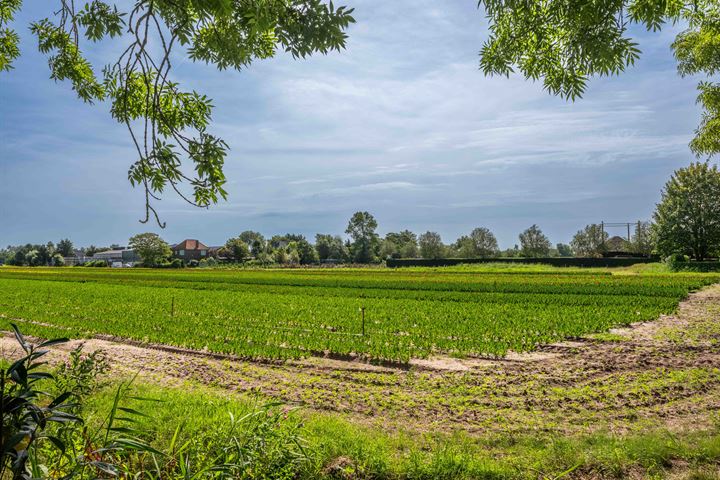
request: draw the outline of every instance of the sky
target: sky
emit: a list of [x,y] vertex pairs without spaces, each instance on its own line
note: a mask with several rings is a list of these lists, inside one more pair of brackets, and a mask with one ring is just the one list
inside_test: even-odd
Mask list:
[[[122,244],[134,234],[153,230],[172,244],[191,237],[215,246],[247,229],[265,234],[300,233],[313,240],[315,233],[343,234],[352,213],[363,209],[376,217],[380,234],[408,228],[418,233],[436,230],[447,244],[480,225],[492,229],[503,249],[518,243],[518,233],[535,223],[555,242],[567,243],[586,223],[650,220],[663,186],[673,172],[695,159],[687,147],[701,113],[695,104],[697,79],[678,77],[670,46],[678,27],[654,33],[635,28],[632,32],[643,53],[640,61],[620,77],[593,79],[584,98],[573,103],[547,94],[541,85],[518,76],[490,78],[479,72],[479,53],[488,28],[475,0],[345,0],[355,11],[346,51],[296,60],[282,53],[239,72],[216,70],[211,66],[178,60],[173,79],[214,99],[213,131],[231,146],[226,165],[228,200],[208,209],[197,209],[168,194],[156,206],[167,228],[138,223],[144,216],[144,196],[127,182],[127,169],[135,160],[127,130],[110,118],[108,104],[87,105],[75,97],[68,84],[50,81],[46,62],[25,26],[31,21],[49,15],[48,2],[27,2],[15,25],[22,37],[22,55],[11,72],[0,73],[0,245],[54,241],[68,237],[78,246]],[[118,55],[121,45],[115,41],[83,48],[99,68]]]

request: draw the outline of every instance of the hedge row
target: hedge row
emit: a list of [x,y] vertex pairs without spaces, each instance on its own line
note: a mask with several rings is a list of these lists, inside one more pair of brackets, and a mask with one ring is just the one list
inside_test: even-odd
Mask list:
[[689,261],[685,262],[677,262],[671,267],[675,271],[705,272],[716,272],[720,271],[720,261]]
[[387,259],[386,263],[388,267],[394,268],[399,267],[435,267],[450,266],[462,264],[493,263],[543,264],[561,267],[619,267],[628,266],[640,263],[651,263],[659,261],[655,258],[639,257],[605,258],[594,258],[556,257],[550,257],[546,258],[478,258],[466,259],[456,258],[434,259]]

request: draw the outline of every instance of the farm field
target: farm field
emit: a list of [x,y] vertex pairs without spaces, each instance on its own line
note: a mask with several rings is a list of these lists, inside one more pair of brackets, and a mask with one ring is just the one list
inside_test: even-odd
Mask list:
[[[717,275],[647,273],[623,275],[607,270],[483,267],[440,270],[330,269],[301,270],[118,270],[79,268],[49,269],[0,268],[0,310],[2,329],[8,330],[10,321],[21,324],[24,332],[47,337],[57,336],[84,337],[99,334],[260,359],[285,359],[329,355],[401,362],[438,355],[465,357],[503,357],[509,352],[529,352],[541,345],[657,318],[660,314],[672,312],[688,293],[719,280]],[[365,311],[364,334],[361,308]]]

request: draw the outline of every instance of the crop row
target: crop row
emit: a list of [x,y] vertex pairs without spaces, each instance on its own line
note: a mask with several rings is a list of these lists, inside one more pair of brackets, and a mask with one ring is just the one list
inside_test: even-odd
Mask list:
[[[25,273],[4,269],[0,271],[0,312],[5,329],[12,318],[31,321],[25,329],[42,335],[54,326],[70,335],[107,334],[139,340],[251,357],[288,358],[324,353],[403,361],[440,352],[447,354],[503,356],[509,351],[529,351],[541,344],[654,318],[673,309],[688,291],[714,280],[706,276],[581,276],[537,275],[483,275],[481,280],[463,273],[463,282],[448,274],[439,282],[431,273],[418,276],[430,281],[409,280],[414,275],[370,275],[347,272],[324,275],[275,272],[236,272],[232,275],[143,273],[76,273],[79,269],[53,270],[63,274]],[[365,332],[363,336],[361,311],[365,307]],[[641,287],[642,294],[629,290],[632,285]],[[357,286],[371,284],[372,288]]]

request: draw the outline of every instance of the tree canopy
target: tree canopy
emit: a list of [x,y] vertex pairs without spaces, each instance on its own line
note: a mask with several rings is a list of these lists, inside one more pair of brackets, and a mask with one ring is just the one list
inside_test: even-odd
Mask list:
[[379,246],[379,237],[376,231],[378,224],[374,217],[368,211],[360,211],[353,214],[349,222],[345,233],[349,235],[353,241],[352,244],[352,250],[353,260],[358,263],[368,263],[374,260],[377,254],[377,250]]
[[666,185],[662,193],[662,197],[654,215],[657,249],[662,255],[681,254],[688,254],[699,260],[720,253],[720,173],[716,166],[711,166],[706,163],[694,163],[687,167],[676,171]]
[[599,257],[605,249],[605,243],[608,238],[608,233],[604,231],[600,225],[594,224],[590,224],[575,234],[571,242],[571,247],[576,256],[581,257]]
[[172,255],[172,251],[167,243],[158,235],[154,233],[143,233],[134,236],[129,239],[129,244],[130,248],[134,249],[141,259],[143,264],[148,267],[156,266],[167,259]]
[[520,234],[519,237],[523,256],[528,257],[542,257],[546,256],[550,253],[551,245],[549,240],[537,225],[533,224],[533,225]]
[[[69,82],[80,100],[89,103],[104,101],[109,104],[111,116],[126,127],[137,155],[128,172],[129,182],[145,191],[145,223],[152,218],[164,227],[153,204],[168,189],[195,206],[207,207],[227,197],[223,168],[228,146],[223,139],[211,133],[212,100],[200,92],[184,90],[173,78],[172,69],[180,48],[189,61],[211,64],[221,70],[246,68],[255,60],[273,57],[280,49],[299,59],[316,52],[325,54],[345,47],[345,29],[353,22],[352,9],[317,0],[137,0],[132,2],[56,0],[43,2],[49,15],[32,23],[29,27],[37,39],[40,52],[47,54],[51,80]],[[19,36],[13,27],[15,14],[22,8],[22,0],[0,0],[0,72],[9,71],[20,54]],[[121,51],[118,57],[106,59],[100,74],[84,53],[85,46],[101,41],[114,41],[117,45],[102,51]]]
[[444,245],[442,242],[441,236],[436,232],[429,231],[420,235],[418,239],[419,248],[421,257],[425,259],[434,259],[441,258],[444,253]]
[[[660,30],[668,23],[682,22],[688,27],[677,36],[672,46],[678,63],[678,71],[682,76],[704,74],[709,77],[717,74],[720,68],[720,6],[716,0],[614,0],[608,1],[562,0],[547,1],[539,0],[515,1],[493,0],[480,0],[478,4],[484,7],[489,23],[490,35],[482,47],[480,66],[485,74],[508,76],[517,70],[528,79],[541,80],[548,92],[574,100],[583,95],[590,77],[617,75],[636,62],[641,53],[628,30],[631,24],[639,24],[652,31]],[[720,153],[720,84],[707,81],[699,83],[699,102],[704,108],[700,124],[690,146],[697,155],[712,155]]]

